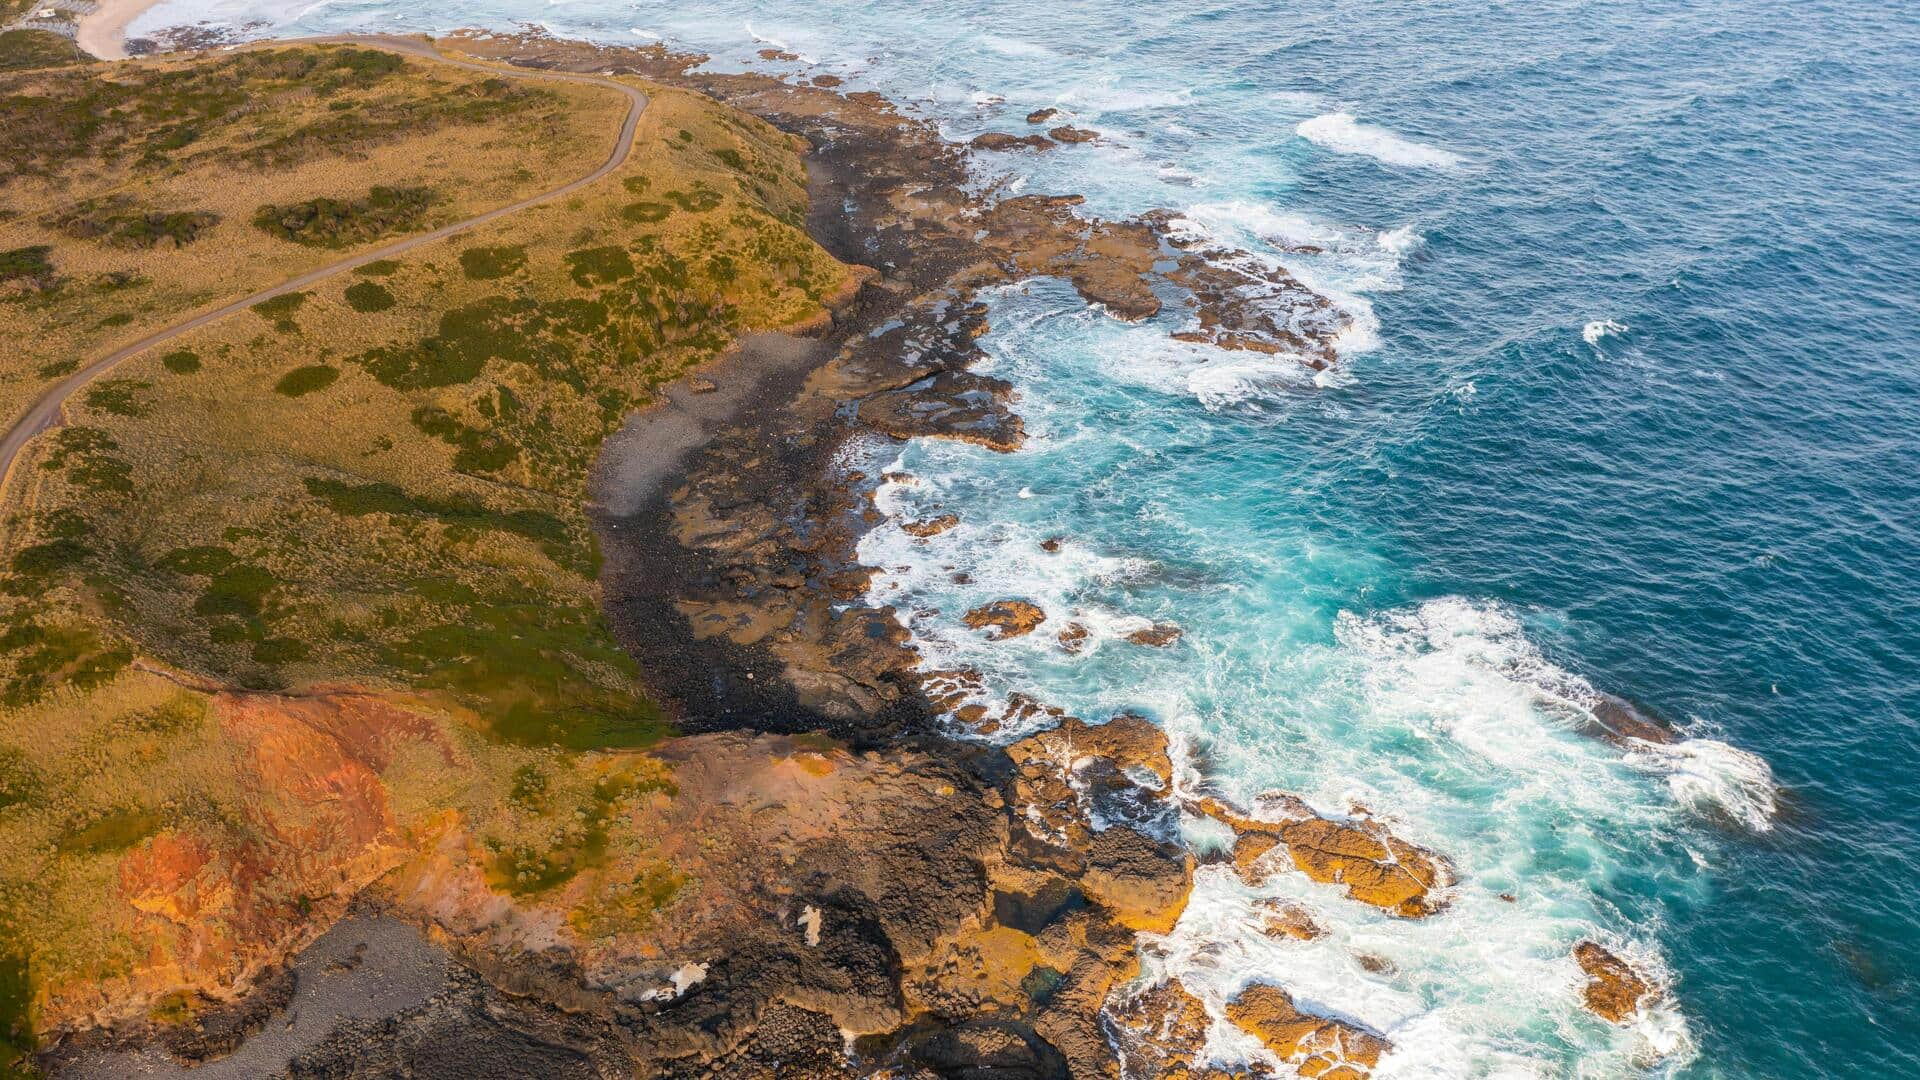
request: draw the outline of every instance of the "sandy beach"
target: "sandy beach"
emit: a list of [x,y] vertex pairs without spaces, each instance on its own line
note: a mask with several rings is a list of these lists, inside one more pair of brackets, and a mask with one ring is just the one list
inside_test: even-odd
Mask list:
[[100,0],[96,11],[80,16],[77,23],[76,43],[84,52],[101,59],[114,60],[126,58],[125,43],[125,31],[132,21],[147,9],[156,5],[160,0]]

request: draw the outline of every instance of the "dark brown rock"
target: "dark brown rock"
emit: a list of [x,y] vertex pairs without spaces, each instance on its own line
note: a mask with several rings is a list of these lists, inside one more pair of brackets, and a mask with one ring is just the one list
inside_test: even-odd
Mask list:
[[1129,642],[1138,645],[1153,647],[1166,647],[1177,641],[1183,635],[1183,630],[1176,625],[1169,623],[1157,623],[1151,627],[1131,632],[1126,636]]
[[1020,136],[999,132],[988,132],[975,137],[967,144],[975,149],[999,152],[1027,149],[1040,150],[1051,149],[1055,144],[1049,139],[1039,134]]

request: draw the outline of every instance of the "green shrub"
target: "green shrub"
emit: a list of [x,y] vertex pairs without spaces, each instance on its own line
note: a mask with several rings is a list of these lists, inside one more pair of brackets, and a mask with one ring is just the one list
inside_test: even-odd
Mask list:
[[597,284],[609,284],[634,275],[635,268],[630,255],[623,247],[608,246],[596,248],[576,250],[565,255],[572,279],[580,287],[590,287]]
[[627,205],[621,212],[624,219],[637,223],[656,223],[664,220],[673,213],[673,207],[665,203],[646,201],[639,201]]
[[288,319],[303,305],[307,298],[307,294],[303,292],[290,292],[253,304],[251,310],[270,321],[279,321]]
[[139,380],[121,379],[99,381],[87,391],[85,401],[89,408],[115,415],[133,417],[145,416],[149,407],[136,399],[137,392],[152,387],[151,383]]
[[278,238],[307,246],[341,248],[420,228],[438,197],[429,188],[374,186],[363,199],[318,198],[291,205],[264,204],[255,212],[254,227]]
[[175,374],[194,374],[202,369],[202,362],[196,353],[187,348],[169,353],[162,358],[162,363],[166,370]]
[[298,397],[326,388],[336,381],[340,373],[338,369],[323,363],[298,367],[290,371],[277,381],[274,387],[276,392],[288,397]]
[[462,252],[459,257],[464,273],[470,280],[490,280],[505,277],[524,267],[526,263],[526,254],[524,246],[471,247]]
[[396,302],[392,293],[382,285],[371,281],[361,281],[350,286],[345,290],[344,298],[353,310],[364,313],[372,313],[384,311],[394,307]]
[[48,245],[33,245],[0,252],[0,284],[23,281],[43,289],[50,287],[54,277],[54,265],[49,257],[53,249]]
[[309,646],[304,642],[290,638],[271,638],[256,643],[252,650],[252,657],[257,663],[272,666],[304,660],[310,655]]

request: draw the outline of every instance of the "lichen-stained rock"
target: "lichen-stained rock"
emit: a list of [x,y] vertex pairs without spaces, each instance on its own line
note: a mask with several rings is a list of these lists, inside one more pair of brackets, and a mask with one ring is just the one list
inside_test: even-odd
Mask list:
[[1088,724],[1074,717],[1009,749],[1009,755],[1019,763],[1043,755],[1050,759],[1082,762],[1088,759],[1106,759],[1123,770],[1136,769],[1150,775],[1157,781],[1152,790],[1163,794],[1172,780],[1172,765],[1167,737],[1157,725],[1138,715],[1122,713],[1103,724]]
[[1583,992],[1584,1002],[1590,1011],[1612,1023],[1624,1022],[1638,1012],[1640,1004],[1653,990],[1652,984],[1623,960],[1596,942],[1583,940],[1574,949],[1575,960],[1588,977]]
[[1193,808],[1232,827],[1236,835],[1233,859],[1243,878],[1257,881],[1270,864],[1269,853],[1283,849],[1293,865],[1317,882],[1342,885],[1351,897],[1403,917],[1418,918],[1433,914],[1443,905],[1436,893],[1452,882],[1452,870],[1442,856],[1395,837],[1382,823],[1361,815],[1344,821],[1317,816],[1303,801],[1281,792],[1262,796],[1262,810],[1277,821],[1240,814],[1214,798],[1199,800]]
[[1046,621],[1045,612],[1034,604],[1020,600],[1009,599],[992,602],[967,612],[962,619],[970,629],[994,629],[994,640],[1004,640],[1026,635]]
[[1235,1025],[1256,1036],[1280,1059],[1293,1065],[1300,1076],[1328,1080],[1364,1080],[1378,1064],[1381,1055],[1391,1047],[1383,1037],[1341,1020],[1298,1011],[1290,995],[1280,987],[1260,984],[1248,988],[1226,1007],[1228,1017]]

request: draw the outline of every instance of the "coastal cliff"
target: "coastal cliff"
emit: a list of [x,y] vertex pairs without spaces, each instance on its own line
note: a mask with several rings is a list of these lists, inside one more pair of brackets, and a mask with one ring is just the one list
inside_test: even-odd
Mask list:
[[[1296,871],[1394,919],[1425,919],[1443,910],[1456,877],[1449,861],[1363,809],[1334,818],[1281,791],[1241,808],[1207,792],[1203,769],[1139,716],[1080,718],[1031,698],[985,704],[974,671],[929,671],[856,552],[869,529],[938,536],[953,520],[890,521],[875,504],[881,484],[912,482],[863,470],[860,450],[913,438],[953,438],[1011,454],[1026,438],[1014,386],[974,370],[988,289],[1054,276],[1116,320],[1141,321],[1177,304],[1183,338],[1330,365],[1346,316],[1299,281],[1271,269],[1249,279],[1239,252],[1206,248],[1170,213],[1110,222],[1085,215],[1080,197],[981,191],[963,150],[877,96],[813,81],[695,72],[696,57],[525,37],[455,35],[447,51],[531,69],[603,73],[643,81],[662,103],[688,91],[720,103],[670,106],[700,137],[738,128],[755,160],[804,151],[805,178],[764,161],[751,211],[802,229],[816,249],[766,240],[738,249],[742,280],[788,300],[736,318],[745,284],[709,295],[677,283],[660,337],[686,354],[568,434],[599,449],[589,477],[577,448],[529,444],[513,462],[485,463],[523,386],[407,421],[470,478],[588,505],[592,531],[530,532],[509,506],[409,502],[343,485],[302,488],[343,515],[400,519],[386,546],[402,551],[420,520],[510,534],[437,591],[481,612],[484,566],[597,571],[597,604],[625,658],[577,648],[560,663],[587,674],[517,710],[437,667],[424,678],[370,665],[365,683],[240,688],[245,665],[158,663],[152,631],[122,677],[177,697],[231,770],[242,829],[222,834],[157,817],[135,829],[97,889],[130,914],[133,961],[106,993],[92,970],[40,987],[39,1010],[55,1074],[106,1075],[129,1062],[243,1060],[295,1076],[474,1075],[491,1062],[560,1076],[1209,1077],[1222,1032],[1244,1039],[1240,1074],[1366,1077],[1392,1045],[1382,1034],[1258,984],[1225,1001],[1195,994],[1156,963],[1155,940],[1178,925],[1199,872],[1252,880]],[[326,937],[335,926],[387,940],[421,989],[365,1016],[269,1046],[262,1032],[370,961]],[[645,692],[646,738],[570,741],[568,693],[593,699],[623,677]],[[1619,1022],[1657,987],[1591,942],[1578,954],[1595,1012]],[[617,212],[626,227],[715,209],[698,186],[663,195],[629,176]],[[967,617],[995,640],[1045,633],[1067,649],[1081,639],[1011,596]],[[635,268],[581,241],[557,281],[617,292]],[[469,281],[514,279],[526,255],[493,243],[460,260]],[[1225,829],[1232,839],[1203,851],[1181,832],[1197,820]],[[1182,633],[1170,622],[1131,632],[1132,646],[1166,647]],[[1272,935],[1312,937],[1312,920],[1276,908]],[[586,393],[544,400],[554,416],[594,410]],[[545,593],[579,605],[588,587],[570,578]],[[479,629],[521,640],[537,617]],[[540,334],[572,317],[555,306],[538,312]],[[604,710],[625,720],[645,710],[622,698]]]

